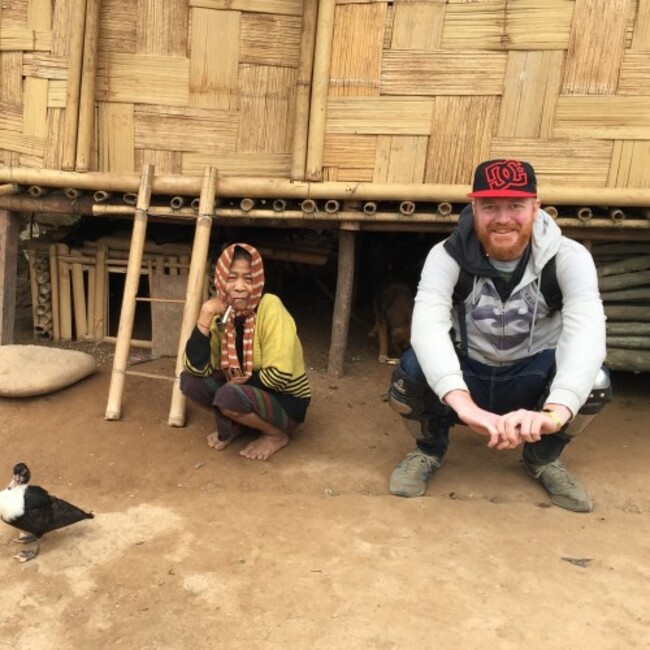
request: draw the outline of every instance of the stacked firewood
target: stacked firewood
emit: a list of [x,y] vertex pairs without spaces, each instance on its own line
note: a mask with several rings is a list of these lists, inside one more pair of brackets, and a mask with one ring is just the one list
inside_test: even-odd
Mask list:
[[607,317],[607,365],[610,369],[640,372],[650,372],[650,242],[644,243],[621,242],[597,245],[592,248],[592,253],[596,262],[601,294]]

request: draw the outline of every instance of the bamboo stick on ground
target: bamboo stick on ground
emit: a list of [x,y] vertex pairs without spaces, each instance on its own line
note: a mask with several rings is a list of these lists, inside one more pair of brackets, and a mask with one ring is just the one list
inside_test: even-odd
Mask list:
[[607,346],[613,348],[626,349],[641,350],[650,349],[650,336],[611,336],[607,335]]
[[168,421],[169,425],[179,427],[184,426],[186,417],[186,400],[180,389],[180,375],[183,369],[183,357],[185,346],[195,324],[200,310],[209,248],[212,219],[216,194],[217,170],[213,167],[206,169],[204,177],[204,186],[200,196],[199,216],[196,221],[194,241],[192,249],[190,267],[187,282],[186,298],[180,332],[173,389]]
[[607,264],[602,264],[597,266],[597,273],[599,277],[628,273],[631,272],[644,270],[650,268],[650,254],[641,256],[624,259]]
[[142,258],[147,226],[147,211],[150,202],[152,187],[153,165],[147,164],[143,170],[141,184],[137,200],[137,209],[134,218],[129,260],[126,277],[115,352],[105,419],[110,420],[120,419],[126,369],[132,334],[136,302],[135,300],[141,273]]
[[648,308],[650,311],[650,287],[641,287],[639,288],[625,289],[617,291],[601,292],[601,299],[605,302],[615,302],[619,301],[623,302],[636,301],[648,301]]
[[619,305],[605,304],[605,314],[610,321],[633,321],[650,322],[650,308],[646,305]]
[[107,249],[105,245],[100,244],[97,248],[95,262],[94,312],[91,331],[94,341],[101,342],[104,338],[106,334],[107,302],[107,280],[106,261]]
[[632,288],[650,284],[650,271],[636,271],[638,272],[627,273],[616,275],[611,275],[599,278],[599,289],[604,292]]

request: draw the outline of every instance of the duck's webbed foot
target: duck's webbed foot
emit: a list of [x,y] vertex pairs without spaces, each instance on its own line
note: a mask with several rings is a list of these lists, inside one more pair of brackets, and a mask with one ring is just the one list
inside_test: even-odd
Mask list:
[[15,556],[13,556],[22,563],[33,559],[39,554],[40,548],[40,540],[37,538],[34,547],[25,550]]
[[38,538],[33,533],[21,532],[19,537],[13,540],[14,542],[22,544],[27,544],[36,542]]

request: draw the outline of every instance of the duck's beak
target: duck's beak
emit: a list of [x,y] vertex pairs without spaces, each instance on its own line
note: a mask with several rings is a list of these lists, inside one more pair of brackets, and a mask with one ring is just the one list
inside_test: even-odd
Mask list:
[[18,475],[14,475],[12,478],[11,482],[9,483],[8,488],[10,490],[20,485],[20,479]]

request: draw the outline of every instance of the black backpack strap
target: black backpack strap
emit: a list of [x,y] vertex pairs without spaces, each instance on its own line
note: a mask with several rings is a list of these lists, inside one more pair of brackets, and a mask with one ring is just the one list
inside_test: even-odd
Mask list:
[[550,310],[555,311],[561,310],[563,305],[563,296],[557,279],[556,266],[556,258],[554,255],[546,264],[542,270],[541,274],[540,287],[541,292]]
[[454,288],[452,299],[453,305],[456,309],[458,318],[459,329],[458,333],[460,337],[459,349],[462,354],[466,355],[468,350],[468,345],[466,321],[466,315],[465,300],[470,293],[472,289],[474,281],[474,276],[461,267],[457,282]]

